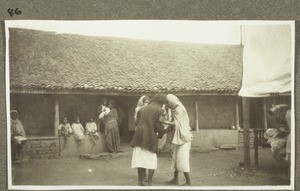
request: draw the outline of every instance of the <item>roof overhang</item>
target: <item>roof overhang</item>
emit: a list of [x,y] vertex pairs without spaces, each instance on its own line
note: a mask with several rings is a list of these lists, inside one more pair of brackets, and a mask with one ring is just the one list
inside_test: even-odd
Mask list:
[[230,92],[222,91],[224,92],[218,91],[179,91],[175,92],[169,91],[168,92],[162,91],[145,91],[125,92],[113,90],[97,90],[75,89],[62,89],[56,90],[50,89],[20,88],[16,88],[12,87],[10,90],[11,95],[12,94],[43,94],[64,95],[92,95],[113,96],[140,96],[145,94],[149,95],[153,95],[158,93],[162,93],[166,94],[170,93],[175,94],[179,96],[204,96],[208,95],[213,96],[237,96],[238,92],[239,91]]

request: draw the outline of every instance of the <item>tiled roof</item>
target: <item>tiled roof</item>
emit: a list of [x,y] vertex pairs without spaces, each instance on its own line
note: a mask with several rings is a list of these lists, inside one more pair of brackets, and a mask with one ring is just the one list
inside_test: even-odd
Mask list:
[[10,30],[9,49],[10,57],[10,85],[11,89],[31,90],[51,90],[56,92],[73,90],[122,93],[181,92],[198,94],[205,93],[236,93],[240,87],[242,71],[242,47],[230,45],[206,45],[202,44],[138,40],[107,37],[94,37],[69,34],[58,34],[51,32],[12,28]]

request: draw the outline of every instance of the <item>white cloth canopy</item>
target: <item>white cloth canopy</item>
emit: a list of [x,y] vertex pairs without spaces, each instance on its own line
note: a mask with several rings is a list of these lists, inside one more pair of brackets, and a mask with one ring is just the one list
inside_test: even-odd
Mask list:
[[291,30],[291,25],[248,25],[243,28],[244,45],[243,58],[243,73],[242,86],[238,96],[249,97],[266,97],[273,93],[285,93],[290,92],[292,87],[291,82],[291,67],[292,69],[291,61],[292,57]]

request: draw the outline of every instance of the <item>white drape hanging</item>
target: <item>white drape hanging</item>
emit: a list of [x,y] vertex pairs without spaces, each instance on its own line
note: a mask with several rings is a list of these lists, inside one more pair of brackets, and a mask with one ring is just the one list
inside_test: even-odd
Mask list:
[[244,48],[243,55],[243,73],[242,86],[238,96],[249,97],[266,97],[273,93],[285,93],[291,91],[291,60],[292,56],[291,43],[291,25],[248,25],[243,27]]

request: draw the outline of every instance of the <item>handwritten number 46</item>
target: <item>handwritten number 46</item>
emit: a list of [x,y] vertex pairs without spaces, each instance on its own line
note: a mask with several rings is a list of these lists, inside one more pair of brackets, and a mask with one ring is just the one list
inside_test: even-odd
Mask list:
[[16,15],[20,15],[22,13],[20,9],[19,11],[18,8],[14,9],[9,8],[8,10],[7,10],[11,17],[13,17],[14,13]]

